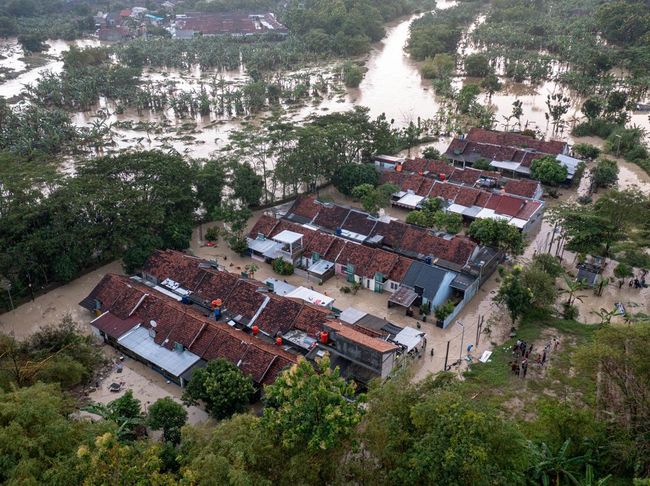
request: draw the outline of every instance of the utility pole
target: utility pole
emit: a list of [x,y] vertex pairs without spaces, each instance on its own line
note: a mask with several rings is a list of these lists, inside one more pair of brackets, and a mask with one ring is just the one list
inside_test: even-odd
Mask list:
[[448,356],[449,354],[450,340],[448,340],[447,343],[445,358],[444,365],[444,371],[447,371]]
[[460,326],[462,329],[461,339],[460,350],[459,360],[463,359],[462,358],[463,347],[464,341],[464,326],[460,321],[456,321],[456,325]]
[[478,317],[477,328],[475,347],[478,347],[479,343],[480,334],[482,329],[484,318],[483,314],[482,315]]

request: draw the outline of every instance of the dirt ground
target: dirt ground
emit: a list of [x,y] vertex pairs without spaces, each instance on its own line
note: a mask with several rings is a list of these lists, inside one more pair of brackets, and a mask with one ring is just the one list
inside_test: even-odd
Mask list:
[[[141,401],[145,414],[150,405],[159,399],[170,396],[180,404],[181,389],[177,385],[165,381],[163,377],[143,364],[128,357],[124,357],[122,372],[118,372],[119,352],[106,345],[106,353],[113,362],[110,372],[102,378],[97,389],[87,395],[91,401],[105,404],[120,397],[128,390],[132,390],[135,397]],[[185,407],[188,413],[188,423],[195,424],[209,420],[208,414],[203,410],[195,406]],[[122,391],[116,393],[109,391],[109,386],[113,383],[123,383]]]

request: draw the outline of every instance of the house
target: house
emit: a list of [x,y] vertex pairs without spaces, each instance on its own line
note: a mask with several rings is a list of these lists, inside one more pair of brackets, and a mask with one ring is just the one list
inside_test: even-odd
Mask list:
[[511,132],[503,132],[476,128],[472,128],[465,137],[453,139],[444,155],[452,162],[463,167],[470,166],[479,160],[487,161],[496,170],[520,177],[530,177],[530,168],[534,160],[547,156],[552,156],[568,169],[567,181],[572,180],[580,161],[569,156],[569,145],[565,142],[555,140],[543,141],[527,135]]
[[376,168],[380,170],[394,170],[396,166],[403,162],[405,160],[402,158],[385,155],[377,155],[373,157],[373,162]]
[[[193,370],[213,359],[222,358],[230,361],[251,377],[258,387],[273,382],[282,369],[318,348],[317,340],[322,340],[322,333],[335,329],[347,345],[337,345],[337,360],[348,365],[348,376],[363,381],[377,377],[385,377],[402,352],[400,347],[387,346],[382,337],[367,336],[353,329],[339,329],[330,308],[333,301],[326,296],[302,287],[289,290],[285,296],[273,294],[267,285],[226,272],[214,262],[203,260],[174,251],[157,251],[148,259],[140,276],[128,277],[108,274],[79,305],[95,313],[90,327],[97,336],[126,354],[146,364],[180,386],[184,386],[191,378]],[[370,349],[370,355],[357,353],[359,348]],[[377,366],[376,351],[382,355],[381,365]]]
[[278,22],[273,13],[257,14],[221,13],[217,14],[194,12],[177,15],[174,25],[174,37],[181,38],[192,37],[196,35],[211,36],[223,35],[246,36],[274,32],[285,36],[288,32],[285,26]]
[[117,27],[104,27],[99,29],[97,33],[99,40],[109,42],[117,42],[132,38],[133,38],[133,34],[128,28],[119,26]]
[[224,323],[214,321],[190,305],[185,304],[136,279],[112,274],[107,274],[80,305],[101,314],[91,322],[91,327],[96,334],[127,355],[146,364],[166,378],[181,386],[191,379],[192,369],[218,357],[230,360],[246,374],[259,386],[273,382],[283,368],[296,361],[295,355]]

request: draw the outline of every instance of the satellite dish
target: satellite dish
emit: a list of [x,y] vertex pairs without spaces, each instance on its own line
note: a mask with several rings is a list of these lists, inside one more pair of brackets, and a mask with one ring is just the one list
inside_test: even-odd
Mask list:
[[156,328],[157,326],[157,324],[155,320],[150,320],[150,324],[152,328]]

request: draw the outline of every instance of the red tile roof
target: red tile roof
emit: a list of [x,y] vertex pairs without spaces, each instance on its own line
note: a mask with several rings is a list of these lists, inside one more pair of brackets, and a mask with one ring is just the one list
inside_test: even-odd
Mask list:
[[302,308],[302,304],[293,300],[269,295],[270,300],[255,322],[260,329],[271,336],[275,336],[278,332],[283,334],[291,329],[294,321]]
[[248,319],[252,319],[269,294],[258,292],[258,288],[264,286],[254,281],[243,280],[239,280],[237,284],[224,303],[224,310],[235,316],[240,315]]
[[122,319],[108,311],[90,323],[92,326],[102,331],[107,335],[115,339],[117,339],[135,326],[140,323],[140,318],[131,316],[124,319]]
[[324,206],[314,220],[314,224],[332,230],[341,227],[341,226],[349,211],[349,209],[339,206],[329,206],[331,207]]
[[391,271],[389,276],[390,280],[397,282],[402,282],[406,275],[413,261],[412,259],[400,255],[397,262]]
[[313,232],[315,233],[314,237],[310,239],[309,243],[305,244],[304,257],[310,258],[313,254],[315,252],[319,254],[322,258],[327,253],[329,249],[337,238],[332,235],[320,232]]
[[332,243],[329,248],[327,252],[323,255],[322,255],[325,260],[332,262],[336,261],[339,254],[345,245],[345,241],[340,238],[336,238]]
[[516,217],[520,219],[527,220],[532,217],[542,204],[540,201],[527,201],[525,205],[521,210],[516,216]]
[[269,236],[275,227],[275,226],[281,221],[277,219],[267,215],[262,215],[256,222],[248,235],[252,238],[256,238],[260,234],[261,234],[267,237]]
[[474,206],[476,202],[481,194],[482,191],[473,188],[465,187],[461,187],[454,201],[457,204],[468,207]]
[[539,188],[539,182],[530,180],[522,180],[524,179],[517,180],[511,179],[503,186],[503,190],[507,193],[521,196],[531,198],[533,198],[537,192]]
[[397,350],[398,348],[395,344],[372,337],[360,332],[352,327],[346,325],[339,321],[328,321],[325,326],[338,335],[350,341],[367,348],[381,353],[385,353]]
[[317,338],[319,333],[324,329],[324,325],[327,320],[327,317],[330,313],[330,311],[325,309],[308,304],[304,304],[300,310],[293,323],[293,327],[308,334],[313,337]]
[[525,204],[525,200],[516,197],[505,195],[501,195],[494,211],[498,214],[502,214],[514,217],[516,215],[519,213]]
[[373,255],[373,249],[364,245],[351,242],[345,242],[345,245],[335,261],[336,263],[344,266],[350,264],[354,266],[356,275],[365,275],[366,266],[368,265]]
[[351,210],[342,226],[343,229],[362,235],[369,235],[376,224],[377,220],[362,212]]
[[398,221],[393,220],[388,223],[381,222],[377,224],[371,235],[372,236],[380,235],[384,237],[383,244],[392,248],[398,248],[403,237],[405,229],[405,224]]
[[299,196],[294,202],[289,212],[310,220],[310,221],[314,219],[317,215],[322,207],[321,204],[316,203],[316,198],[313,196]]
[[556,155],[561,154],[566,146],[566,142],[551,140],[547,141],[534,139],[533,137],[511,132],[504,132],[488,130],[480,128],[472,128],[467,136],[468,141],[497,145],[527,148],[546,153]]
[[373,279],[376,273],[381,273],[384,277],[389,278],[392,271],[400,258],[397,254],[378,249],[372,250],[371,258],[366,267],[363,276]]

